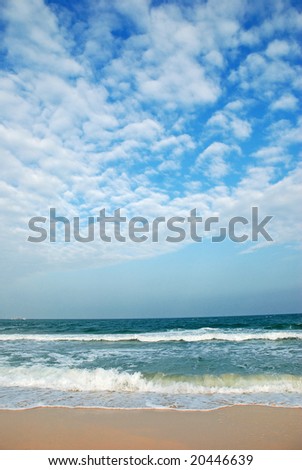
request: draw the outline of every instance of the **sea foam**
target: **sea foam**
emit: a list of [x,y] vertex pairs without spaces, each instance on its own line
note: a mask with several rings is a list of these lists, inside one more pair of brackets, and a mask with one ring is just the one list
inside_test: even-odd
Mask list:
[[0,387],[24,387],[70,391],[97,391],[126,392],[149,392],[179,394],[227,394],[280,393],[293,392],[302,394],[302,377],[288,374],[268,375],[270,374],[247,375],[231,374],[191,376],[155,374],[146,376],[139,372],[130,373],[116,369],[107,369],[99,368],[91,370],[75,368],[51,367],[38,365],[29,367],[22,366],[18,367],[0,367]]
[[296,332],[291,330],[275,331],[271,331],[267,332],[263,331],[249,329],[224,331],[207,328],[202,328],[195,330],[173,330],[162,332],[127,334],[82,334],[78,335],[74,334],[4,334],[0,335],[0,341],[37,341],[41,342],[58,341],[67,341],[90,342],[94,341],[113,342],[129,341],[148,342],[174,342],[181,341],[188,342],[211,341],[226,341],[237,342],[255,340],[265,340],[274,341],[291,339],[302,340],[302,332]]

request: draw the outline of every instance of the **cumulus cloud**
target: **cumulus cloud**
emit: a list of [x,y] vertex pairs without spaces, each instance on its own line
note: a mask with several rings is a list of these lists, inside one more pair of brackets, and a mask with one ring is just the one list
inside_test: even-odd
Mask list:
[[26,67],[37,72],[42,71],[54,72],[61,75],[77,75],[82,72],[82,68],[79,63],[66,53],[66,48],[68,44],[61,32],[59,27],[57,17],[47,8],[42,0],[33,0],[22,2],[22,4],[16,0],[13,0],[5,3],[2,11],[4,20],[7,26],[4,38],[4,45],[6,48],[9,59],[14,62],[16,68]]
[[231,133],[235,138],[240,140],[244,140],[250,136],[252,132],[252,127],[249,121],[241,118],[233,112],[231,110],[232,108],[236,110],[234,102],[233,104],[221,111],[216,112],[207,122],[207,126],[213,130],[226,136],[230,136]]
[[293,95],[289,93],[283,95],[278,99],[272,103],[271,108],[272,110],[276,111],[280,110],[285,111],[292,111],[296,109],[298,105],[298,99]]
[[281,162],[283,163],[287,163],[289,158],[285,150],[282,146],[272,146],[268,147],[265,147],[258,150],[252,154],[255,157],[263,162],[264,164],[269,165]]
[[203,168],[206,175],[211,179],[220,179],[227,175],[231,168],[226,158],[231,152],[240,153],[239,147],[227,145],[223,143],[219,142],[214,142],[206,148],[203,152],[199,154],[196,160],[196,168]]

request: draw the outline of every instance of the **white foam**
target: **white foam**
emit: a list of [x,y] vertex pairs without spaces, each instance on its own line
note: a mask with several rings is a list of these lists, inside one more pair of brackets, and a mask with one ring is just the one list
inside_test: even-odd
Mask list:
[[106,370],[102,368],[92,370],[73,368],[48,367],[35,365],[30,367],[0,367],[0,387],[15,387],[47,389],[66,391],[88,391],[137,392],[149,392],[175,394],[241,394],[264,393],[284,393],[293,392],[302,394],[302,377],[288,374],[272,375],[252,375],[248,376],[233,374],[223,374],[219,376],[210,375],[196,376],[167,376],[159,374],[149,378],[145,377],[139,372],[130,373],[113,369]]
[[253,340],[268,340],[273,341],[289,339],[293,339],[302,340],[302,332],[296,332],[291,330],[277,331],[271,331],[267,332],[256,330],[233,330],[229,331],[213,330],[209,331],[208,327],[195,330],[174,330],[163,332],[128,334],[80,334],[82,335],[68,334],[65,335],[61,334],[4,334],[0,335],[0,341],[38,341],[42,342],[55,341],[79,341],[83,342],[102,341],[113,342],[128,341],[151,342],[173,342],[180,341],[189,342],[212,341],[228,341],[237,342]]

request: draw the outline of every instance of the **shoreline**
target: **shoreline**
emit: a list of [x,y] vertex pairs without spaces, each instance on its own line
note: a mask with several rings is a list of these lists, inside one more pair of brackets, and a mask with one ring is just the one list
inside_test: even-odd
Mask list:
[[118,449],[122,450],[149,449],[200,449],[225,450],[230,449],[239,450],[302,449],[302,407],[284,407],[260,405],[248,405],[242,404],[207,410],[149,409],[129,409],[70,407],[37,407],[28,409],[8,410],[0,410],[0,450],[35,450],[39,449],[66,450]]
[[250,403],[236,403],[232,404],[228,404],[219,406],[215,408],[202,409],[188,408],[166,407],[105,407],[88,406],[80,405],[76,406],[68,405],[36,405],[28,407],[22,408],[0,408],[0,413],[4,411],[26,411],[44,409],[58,409],[79,410],[114,411],[157,411],[170,412],[168,411],[177,412],[210,412],[219,410],[223,410],[228,408],[241,407],[256,407],[288,409],[302,409],[302,405],[297,405],[289,406],[289,405]]

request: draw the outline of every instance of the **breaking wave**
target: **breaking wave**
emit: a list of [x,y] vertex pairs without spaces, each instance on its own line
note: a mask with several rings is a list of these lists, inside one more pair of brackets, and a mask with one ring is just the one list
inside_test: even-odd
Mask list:
[[290,330],[278,331],[240,330],[223,331],[210,328],[201,328],[196,330],[172,330],[163,332],[128,334],[82,334],[80,335],[72,334],[4,334],[0,335],[0,341],[38,341],[42,342],[55,341],[67,341],[90,342],[96,341],[111,342],[131,341],[144,342],[175,342],[179,341],[190,342],[213,341],[228,341],[237,342],[253,340],[267,340],[274,341],[291,339],[302,340],[302,332],[298,332]]
[[205,375],[193,376],[156,374],[147,376],[139,372],[130,373],[116,369],[107,369],[100,368],[92,370],[73,368],[59,368],[36,365],[29,367],[22,366],[16,367],[0,367],[0,387],[22,387],[68,391],[85,391],[100,392],[104,391],[115,392],[130,392],[145,393],[149,392],[175,394],[242,394],[265,393],[284,393],[293,392],[302,394],[302,377],[288,374],[270,375],[266,374],[250,375],[227,374],[217,375]]

